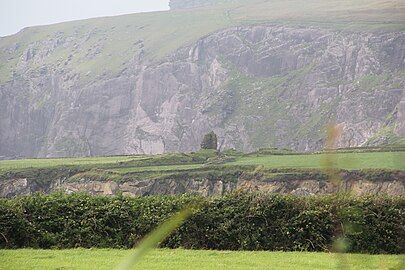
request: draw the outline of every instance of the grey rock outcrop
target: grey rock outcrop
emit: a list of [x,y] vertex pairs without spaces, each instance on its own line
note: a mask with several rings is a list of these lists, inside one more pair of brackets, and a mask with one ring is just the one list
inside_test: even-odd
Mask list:
[[[324,146],[325,128],[330,123],[338,124],[343,132],[337,146],[348,147],[366,145],[372,138],[376,143],[381,138],[404,136],[404,105],[405,32],[377,33],[345,32],[306,27],[292,27],[273,25],[259,25],[229,28],[209,35],[188,46],[179,49],[159,62],[151,62],[145,59],[142,53],[128,56],[129,68],[114,76],[100,76],[96,80],[86,81],[86,75],[65,69],[63,62],[55,66],[45,63],[42,56],[52,54],[54,48],[75,42],[79,45],[87,41],[55,36],[31,45],[19,60],[12,80],[0,84],[0,157],[43,157],[175,152],[197,150],[203,135],[212,130],[218,135],[220,149],[233,148],[248,151],[263,147],[285,147],[303,151],[318,150]],[[32,66],[39,66],[33,72]]]
[[31,181],[26,179],[10,179],[0,183],[0,197],[11,197],[21,195],[29,195],[37,192],[48,193],[59,191],[67,193],[86,192],[95,195],[115,195],[120,194],[128,196],[166,195],[187,194],[197,194],[203,196],[219,196],[237,190],[243,190],[258,191],[305,196],[309,195],[330,194],[341,192],[347,192],[357,195],[405,195],[405,178],[403,172],[398,172],[394,178],[383,180],[375,180],[363,179],[350,175],[346,175],[340,183],[333,183],[329,181],[321,181],[313,179],[293,180],[284,181],[280,180],[274,180],[270,181],[242,175],[232,181],[226,181],[220,178],[214,179],[169,179],[159,180],[153,179],[126,181],[127,182],[99,181],[83,178],[76,181],[67,181],[67,179],[56,179],[46,186],[38,186],[35,181]]

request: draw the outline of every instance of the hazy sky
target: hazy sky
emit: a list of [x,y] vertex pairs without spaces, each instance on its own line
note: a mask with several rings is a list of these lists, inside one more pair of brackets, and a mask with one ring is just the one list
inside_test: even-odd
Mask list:
[[167,10],[169,0],[0,0],[0,36],[14,34],[26,26],[43,25],[73,20],[104,16],[110,16],[122,14],[161,10]]

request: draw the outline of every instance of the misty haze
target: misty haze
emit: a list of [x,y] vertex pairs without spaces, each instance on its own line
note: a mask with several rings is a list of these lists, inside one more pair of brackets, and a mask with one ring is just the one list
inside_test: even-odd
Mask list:
[[0,258],[0,269],[191,269],[403,269],[404,256],[405,184],[405,2],[400,0],[184,0],[56,1],[0,0]]

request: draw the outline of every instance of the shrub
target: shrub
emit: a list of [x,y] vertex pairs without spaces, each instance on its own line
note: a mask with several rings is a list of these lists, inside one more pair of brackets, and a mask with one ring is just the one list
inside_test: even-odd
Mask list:
[[309,197],[296,197],[288,195],[237,192],[226,196],[215,198],[204,198],[190,195],[174,196],[126,197],[122,196],[108,197],[75,194],[69,195],[58,193],[47,195],[39,195],[0,200],[0,248],[34,247],[39,248],[68,248],[77,247],[130,248],[170,216],[190,203],[197,203],[201,206],[198,211],[167,239],[160,246],[165,247],[178,247],[202,249],[307,251],[323,251],[330,250],[335,239],[342,236],[350,243],[349,252],[384,253],[404,253],[405,197],[355,197],[340,195]]
[[217,136],[212,130],[211,132],[205,135],[202,142],[201,143],[201,149],[212,149],[216,150],[217,148]]

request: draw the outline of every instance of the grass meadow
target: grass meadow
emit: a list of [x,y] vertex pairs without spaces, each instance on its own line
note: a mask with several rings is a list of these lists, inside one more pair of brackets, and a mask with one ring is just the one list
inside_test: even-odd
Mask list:
[[262,165],[267,168],[323,168],[326,166],[325,161],[328,155],[332,155],[332,164],[334,168],[346,169],[350,170],[359,169],[384,169],[405,170],[405,152],[372,152],[358,153],[352,152],[354,153],[315,154],[299,155],[270,155],[249,157],[249,156],[239,158],[235,163],[231,163],[229,164],[246,165]]
[[67,158],[50,158],[28,159],[4,160],[0,160],[0,170],[18,169],[31,168],[40,168],[57,166],[84,165],[90,165],[113,164],[119,162],[124,162],[132,160],[137,160],[142,158],[142,156],[108,156],[106,157],[89,157]]
[[[147,254],[134,269],[166,270],[185,269],[197,269],[206,270],[211,269],[234,270],[259,270],[263,269],[284,270],[318,270],[341,269],[361,270],[366,269],[402,269],[405,255],[373,255],[355,254],[339,255],[331,253],[285,252],[269,252],[223,251],[168,249],[157,249]],[[0,270],[27,269],[33,270],[68,269],[86,270],[95,269],[113,269],[130,254],[132,250],[102,249],[84,249],[50,250],[19,249],[21,250],[0,250]]]
[[[336,168],[352,170],[357,169],[382,169],[405,170],[405,150],[398,152],[368,152],[360,153],[356,152],[344,153],[334,153],[332,157],[333,167]],[[58,166],[83,165],[113,165],[122,162],[139,161],[148,158],[155,158],[160,156],[137,155],[135,156],[120,156],[98,157],[72,158],[29,159],[13,160],[0,160],[0,171],[17,169],[34,168],[42,168]],[[325,161],[332,154],[321,153],[316,154],[270,155],[247,155],[237,156],[234,161],[225,163],[228,165],[261,165],[267,168],[305,168],[303,169],[312,168],[317,169],[326,167]],[[128,166],[124,168],[111,169],[119,173],[149,171],[166,171],[182,169],[184,170],[200,168],[203,164],[183,164],[169,165],[137,166],[135,162],[133,166]]]

